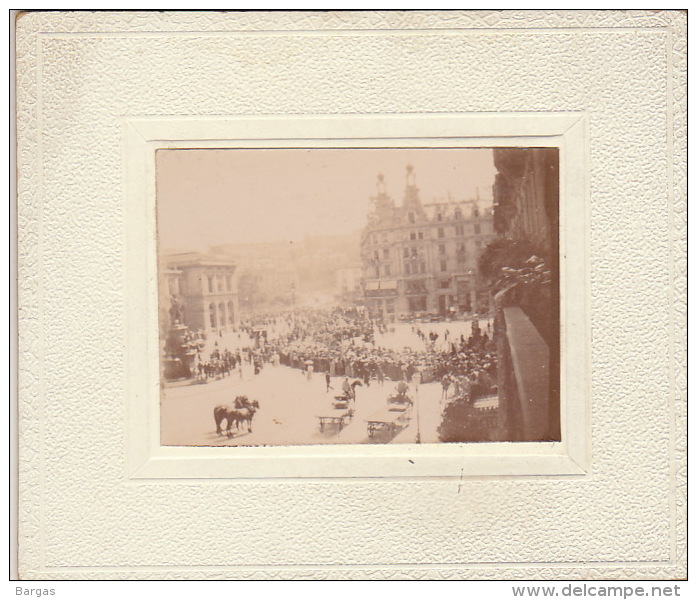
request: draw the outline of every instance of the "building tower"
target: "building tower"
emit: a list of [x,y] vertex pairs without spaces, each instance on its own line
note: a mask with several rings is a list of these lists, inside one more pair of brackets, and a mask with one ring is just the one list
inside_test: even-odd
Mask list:
[[386,193],[386,186],[383,173],[379,173],[377,177],[377,195],[371,198],[373,205],[373,212],[378,221],[390,219],[393,217],[394,209],[394,202],[390,196]]
[[403,201],[403,210],[407,215],[410,222],[414,222],[415,217],[424,217],[424,212],[419,196],[419,190],[416,184],[416,178],[413,166],[411,165],[407,165],[406,170],[406,184]]

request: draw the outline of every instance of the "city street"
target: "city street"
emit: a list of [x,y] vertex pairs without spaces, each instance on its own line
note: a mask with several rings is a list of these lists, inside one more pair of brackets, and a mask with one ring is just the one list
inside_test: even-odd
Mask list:
[[[166,383],[161,399],[161,444],[166,445],[275,445],[385,443],[415,443],[418,433],[422,443],[438,443],[437,429],[440,424],[443,407],[440,384],[436,382],[420,385],[417,391],[412,383],[408,392],[415,402],[407,423],[393,432],[380,428],[369,437],[366,420],[386,408],[388,397],[394,393],[397,382],[387,380],[381,387],[374,378],[369,386],[358,386],[353,419],[339,431],[338,425],[329,423],[320,432],[319,417],[340,414],[331,406],[335,396],[340,394],[344,377],[333,377],[331,383],[334,389],[327,392],[324,373],[313,373],[311,380],[299,370],[284,366],[273,367],[267,363],[259,375],[254,375],[252,366],[244,362],[241,374],[239,367],[227,378]],[[420,328],[426,335],[432,331],[439,334],[435,347],[446,350],[445,331],[449,332],[449,340],[456,340],[461,335],[468,336],[471,331],[471,321],[415,324],[396,323],[387,334],[375,333],[376,345],[396,350],[406,347],[422,350],[427,347],[413,330]],[[232,429],[235,435],[229,439],[216,433],[213,411],[219,405],[232,406],[237,395],[245,395],[251,400],[259,400],[260,408],[254,418],[251,431]],[[209,336],[203,354],[205,359],[214,348],[233,350],[254,345],[246,333],[227,332],[220,336]],[[488,320],[482,318],[479,325],[486,330]],[[269,340],[280,333],[270,329]]]
[[[256,377],[250,365],[244,365],[241,379],[238,370],[229,377],[207,383],[181,384],[165,388],[161,405],[163,429],[161,441],[162,445],[285,445],[314,444],[397,443],[414,443],[419,429],[422,443],[438,442],[437,432],[442,406],[440,401],[441,387],[435,382],[419,386],[418,395],[410,385],[410,393],[416,401],[408,426],[396,432],[394,437],[379,431],[372,437],[368,436],[366,420],[386,406],[387,397],[394,392],[396,382],[386,381],[382,387],[374,380],[369,387],[358,387],[354,418],[340,433],[336,425],[326,425],[324,432],[320,432],[318,416],[333,414],[332,400],[341,390],[342,377],[331,378],[334,389],[326,392],[325,377],[320,373],[314,373],[309,381],[299,370],[283,366],[276,367],[268,366]],[[233,404],[236,395],[245,395],[260,402],[260,409],[255,415],[251,434],[242,429],[230,439],[216,435],[213,409],[220,404]]]

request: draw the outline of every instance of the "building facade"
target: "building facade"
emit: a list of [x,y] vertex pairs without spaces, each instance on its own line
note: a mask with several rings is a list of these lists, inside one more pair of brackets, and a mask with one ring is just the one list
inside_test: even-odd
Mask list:
[[361,299],[363,289],[361,284],[363,272],[361,266],[350,266],[341,268],[336,271],[336,294],[339,299],[346,302],[354,302]]
[[432,314],[451,316],[488,312],[490,305],[489,288],[479,277],[477,266],[478,255],[495,236],[491,208],[482,208],[479,200],[456,201],[451,199],[428,204],[421,203],[413,168],[408,166],[402,206],[397,206],[387,193],[382,175],[378,176],[377,195],[372,198],[373,207],[361,239],[362,277],[365,303],[370,313],[390,319],[407,315]]
[[[494,331],[499,360],[498,381],[500,428],[508,439],[526,441],[557,441],[561,439],[560,394],[560,310],[559,275],[559,150],[555,148],[496,148],[494,152],[494,163],[498,171],[493,189],[495,229],[499,236],[500,264],[508,244],[527,247],[527,252],[548,275],[546,283],[520,282],[496,293]],[[520,257],[510,254],[508,268],[521,269]]]
[[201,330],[209,334],[219,333],[236,329],[239,323],[239,306],[236,267],[234,263],[217,258],[195,253],[186,253],[166,256],[160,263],[160,319],[162,332],[175,325],[183,325],[192,330]]

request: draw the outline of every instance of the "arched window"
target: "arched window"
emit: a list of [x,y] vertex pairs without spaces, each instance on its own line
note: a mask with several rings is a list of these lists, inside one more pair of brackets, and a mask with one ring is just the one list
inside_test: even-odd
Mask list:
[[225,304],[221,302],[218,307],[219,312],[218,312],[220,324],[220,328],[224,328],[227,320],[226,317],[226,313]]
[[210,325],[212,329],[218,328],[217,327],[217,313],[215,304],[211,303],[209,306],[210,321]]

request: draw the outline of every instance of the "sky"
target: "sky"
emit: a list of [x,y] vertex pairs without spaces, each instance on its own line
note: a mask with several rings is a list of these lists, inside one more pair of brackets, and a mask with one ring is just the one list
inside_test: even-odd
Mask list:
[[492,149],[241,149],[157,150],[157,207],[158,233],[161,251],[178,250],[207,251],[213,245],[302,239],[305,235],[346,234],[362,229],[371,208],[370,197],[375,195],[378,173],[384,174],[387,191],[399,206],[403,197],[407,164],[413,165],[422,203],[426,204],[451,195],[454,200],[474,199],[478,192],[483,205],[491,202],[491,188],[496,173]]

